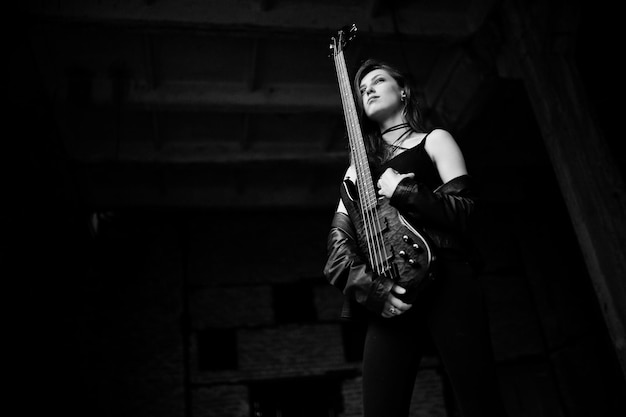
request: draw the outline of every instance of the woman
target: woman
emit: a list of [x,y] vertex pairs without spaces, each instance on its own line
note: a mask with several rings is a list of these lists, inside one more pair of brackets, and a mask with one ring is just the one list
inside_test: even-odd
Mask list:
[[[415,379],[426,342],[432,340],[437,350],[454,392],[458,408],[464,417],[505,416],[497,387],[487,318],[480,287],[476,277],[476,258],[467,237],[476,202],[474,184],[468,173],[462,152],[450,133],[440,128],[426,133],[422,128],[415,93],[405,77],[390,65],[369,59],[360,66],[354,81],[355,98],[362,114],[362,129],[374,180],[379,194],[409,220],[420,225],[434,245],[438,257],[435,280],[410,303],[403,299],[406,290],[386,277],[374,274],[358,248],[356,230],[341,198],[334,217],[328,239],[328,260],[323,272],[331,283],[342,290],[347,298],[341,315],[346,318],[360,318],[368,321],[363,356],[363,404],[365,417],[393,417],[408,416]],[[356,181],[355,167],[349,166],[344,178]]]

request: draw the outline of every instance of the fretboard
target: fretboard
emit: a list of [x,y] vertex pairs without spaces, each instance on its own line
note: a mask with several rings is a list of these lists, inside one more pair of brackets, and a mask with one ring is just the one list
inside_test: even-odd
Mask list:
[[346,64],[343,51],[340,51],[334,55],[334,59],[340,92],[346,126],[350,147],[352,164],[354,164],[357,176],[357,186],[359,194],[359,198],[363,209],[370,209],[376,206],[377,202],[377,196],[372,179],[359,119],[350,83]]

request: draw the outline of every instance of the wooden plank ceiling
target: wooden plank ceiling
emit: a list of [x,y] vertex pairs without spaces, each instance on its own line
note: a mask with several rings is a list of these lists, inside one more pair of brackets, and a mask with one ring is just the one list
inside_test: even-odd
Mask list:
[[96,207],[164,206],[223,208],[252,207],[325,207],[335,203],[338,183],[347,159],[341,108],[332,61],[327,57],[330,37],[342,26],[356,22],[360,33],[346,54],[352,68],[370,55],[390,61],[411,72],[417,81],[428,125],[442,124],[458,130],[477,111],[485,80],[494,69],[485,67],[478,51],[488,51],[493,38],[479,43],[477,34],[498,2],[494,1],[464,0],[383,1],[367,0],[216,0],[192,1],[138,0],[116,1],[88,0],[29,1],[26,7],[33,53],[57,124],[68,158],[86,200]]

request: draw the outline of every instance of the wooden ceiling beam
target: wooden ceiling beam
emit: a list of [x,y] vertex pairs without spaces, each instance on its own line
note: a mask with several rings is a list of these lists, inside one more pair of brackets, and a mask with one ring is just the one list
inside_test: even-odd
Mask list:
[[260,50],[261,46],[259,45],[262,41],[258,38],[253,38],[251,42],[252,42],[250,59],[250,63],[246,71],[246,81],[247,87],[249,91],[255,91],[258,87],[258,65]]
[[313,151],[309,148],[304,148],[300,150],[269,150],[265,151],[249,150],[243,152],[239,150],[226,151],[218,146],[214,147],[208,146],[202,148],[198,146],[193,146],[187,151],[178,149],[177,152],[161,152],[155,149],[149,151],[137,152],[132,155],[121,153],[117,157],[97,155],[88,156],[82,155],[71,157],[73,162],[80,165],[99,166],[127,164],[128,166],[139,165],[147,167],[159,166],[177,166],[186,167],[194,164],[199,167],[240,166],[255,164],[270,167],[276,164],[284,164],[288,163],[297,164],[334,165],[338,164],[343,166],[348,159],[348,151],[327,151],[321,150]]
[[247,151],[250,149],[252,140],[252,135],[250,127],[251,122],[250,119],[251,117],[249,113],[246,113],[244,116],[243,123],[241,127],[242,132],[241,147],[241,151]]
[[[226,208],[233,207],[247,208],[274,207],[333,208],[336,204],[338,182],[345,168],[346,156],[342,154],[340,158],[316,160],[309,157],[290,159],[275,159],[269,164],[264,160],[251,159],[234,161],[229,159],[219,163],[178,163],[174,166],[157,161],[130,162],[126,161],[104,161],[86,164],[74,161],[73,168],[82,178],[81,185],[89,189],[86,204],[96,207],[115,207],[119,208],[143,206],[162,207]],[[242,176],[246,181],[240,183]],[[285,172],[292,173],[286,177]]]
[[491,10],[491,2],[486,2],[490,7],[469,7],[456,1],[443,1],[435,4],[419,2],[400,2],[395,7],[396,19],[391,16],[391,9],[381,6],[377,0],[361,5],[345,5],[339,2],[334,5],[312,1],[308,2],[283,2],[277,3],[258,0],[242,0],[235,3],[225,0],[211,0],[189,3],[183,7],[175,2],[156,2],[152,4],[137,0],[125,2],[123,6],[115,2],[57,0],[52,4],[32,0],[25,8],[31,18],[47,20],[56,19],[66,23],[74,21],[95,24],[99,22],[122,26],[177,27],[198,30],[220,28],[263,28],[280,31],[295,32],[318,32],[333,33],[339,28],[354,22],[364,31],[381,35],[395,35],[399,32],[406,36],[439,36],[459,38],[471,35]]
[[[126,109],[147,110],[224,110],[257,113],[277,112],[286,113],[312,112],[331,113],[339,113],[341,109],[341,102],[335,86],[317,85],[308,86],[288,85],[250,91],[244,84],[188,83],[174,83],[170,82],[155,89],[131,85],[126,95],[124,104]],[[93,79],[91,105],[98,106],[108,106],[114,104],[111,81],[106,79]],[[66,93],[57,95],[57,100],[64,100]],[[306,96],[306,100],[301,99]]]
[[259,10],[263,11],[267,11],[270,10],[273,4],[272,5],[272,0],[258,0],[258,2]]

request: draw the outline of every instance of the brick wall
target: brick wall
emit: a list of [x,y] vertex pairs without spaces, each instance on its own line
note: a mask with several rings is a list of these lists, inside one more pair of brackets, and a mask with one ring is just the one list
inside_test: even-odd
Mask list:
[[[325,260],[325,245],[330,217],[323,213],[298,213],[288,216],[266,213],[240,217],[236,225],[231,222],[216,223],[200,217],[193,223],[189,258],[191,289],[188,294],[193,335],[224,328],[232,329],[236,335],[234,347],[237,351],[236,365],[229,369],[199,371],[197,361],[199,350],[203,349],[192,336],[191,357],[192,380],[196,386],[193,397],[194,415],[244,416],[251,416],[250,386],[290,381],[297,385],[302,380],[321,378],[338,381],[343,411],[338,415],[348,417],[361,415],[361,395],[360,362],[350,362],[346,358],[342,325],[338,320],[343,295],[324,280],[321,273]],[[421,372],[416,385],[412,416],[445,416],[441,377],[436,370],[437,363],[433,358],[425,360],[429,368]],[[313,306],[314,315],[306,314],[303,321],[288,322],[278,311],[276,286],[291,284],[309,287],[311,292],[294,291],[294,297],[307,295],[300,303]],[[299,301],[295,299],[294,315],[298,317]],[[314,401],[316,393],[310,393]]]
[[[336,410],[336,416],[348,417],[361,415],[361,373],[359,333],[337,320],[343,299],[339,291],[329,285],[321,275],[327,251],[325,247],[330,215],[326,213],[233,213],[229,214],[138,212],[116,218],[103,228],[91,251],[89,267],[74,289],[77,296],[65,294],[67,299],[80,300],[68,326],[74,335],[66,352],[76,369],[73,398],[79,398],[86,407],[75,407],[94,416],[195,416],[243,417],[271,415],[272,406],[290,410],[305,404],[311,415],[328,415],[328,409]],[[442,383],[435,358],[426,358],[424,371],[418,377],[412,416],[444,416]]]

